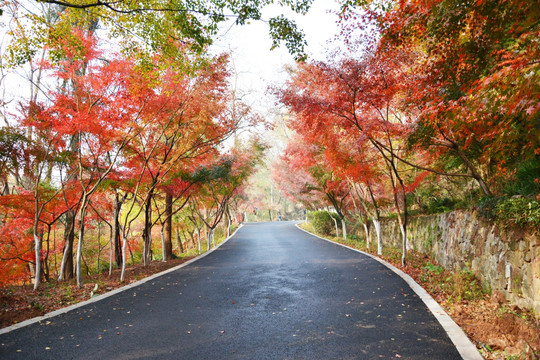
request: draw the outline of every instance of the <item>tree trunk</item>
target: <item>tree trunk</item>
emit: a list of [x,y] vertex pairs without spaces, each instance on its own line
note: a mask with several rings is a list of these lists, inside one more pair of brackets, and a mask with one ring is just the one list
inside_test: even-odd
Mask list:
[[336,237],[339,237],[339,234],[337,220],[336,221],[335,217],[331,216],[332,220],[334,221],[335,227]]
[[164,227],[164,237],[165,235],[164,244],[164,260],[169,260],[173,258],[172,249],[172,195],[166,194],[165,200],[165,215],[166,217]]
[[126,234],[124,237],[123,235],[122,254],[122,266],[121,273],[120,282],[124,282],[125,277],[126,259],[126,252],[128,238],[127,240],[127,235]]
[[[189,232],[191,241],[191,246],[188,248],[195,249],[196,247],[196,229],[193,229]],[[186,252],[188,249],[187,244],[185,247]]]
[[208,252],[211,248],[211,242],[213,233],[213,229],[208,229],[207,234],[207,250]]
[[41,239],[38,234],[37,225],[37,220],[36,223],[34,227],[34,231],[35,253],[35,278],[33,290],[37,290],[39,286],[41,278]]
[[377,239],[377,253],[378,255],[382,255],[383,246],[381,238],[381,232],[380,223],[378,219],[374,219],[372,220],[375,228]]
[[407,229],[408,217],[407,203],[406,194],[403,188],[403,217],[401,226],[402,238],[403,242],[402,243],[402,266],[406,266],[406,258],[408,243]]
[[123,205],[123,201],[120,201],[118,193],[116,193],[114,204],[113,227],[114,256],[115,261],[117,266],[121,266],[122,264],[121,236],[121,229],[119,219],[120,214],[122,205]]
[[[113,255],[113,249],[114,243],[113,239],[114,235],[114,225],[110,228],[109,245],[109,276],[113,275],[112,274],[113,260],[114,253]],[[114,219],[113,222],[114,223]]]
[[[48,282],[50,279],[49,261],[50,247],[50,239],[51,225],[47,225],[47,240],[46,242],[47,246],[45,255],[43,261],[43,273],[45,281]],[[42,238],[43,240],[43,235]]]
[[364,222],[363,225],[365,233],[366,243],[366,245],[369,250],[370,247],[370,239],[369,230],[368,226],[366,222]]
[[[374,223],[377,239],[377,254],[382,256],[382,251],[383,247],[380,230],[380,224],[379,220],[380,218],[380,214],[378,206],[370,183],[366,181],[366,184],[371,200],[375,213],[373,220],[372,218],[373,225]],[[369,247],[369,234],[366,230],[366,235],[368,239],[368,249]],[[366,221],[365,224],[367,223],[367,213],[365,216]],[[364,228],[367,229],[367,224]]]
[[162,224],[160,232],[161,239],[162,245],[162,262],[166,262],[167,261],[165,251],[165,237],[164,232],[165,224]]
[[102,249],[100,239],[101,241],[101,221],[99,221],[98,224],[98,230],[97,239],[98,249],[96,265],[97,272],[100,276],[100,261],[101,253]]
[[86,215],[87,200],[86,193],[81,201],[81,208],[79,214],[79,235],[77,251],[76,258],[76,270],[77,284],[80,289],[83,285],[82,280],[81,266],[82,252],[82,248],[85,230],[84,225],[85,213]]
[[230,230],[232,221],[229,207],[227,204],[225,215],[226,215],[226,237],[227,239],[230,235]]
[[151,244],[152,240],[151,235],[151,226],[152,228],[151,219],[151,206],[152,194],[149,194],[145,205],[144,230],[143,228],[142,236],[144,245],[143,252],[143,265],[145,266],[149,265],[151,256]]
[[181,253],[184,253],[184,249],[181,238],[180,233],[178,226],[176,226],[176,235],[177,243]]
[[[396,165],[393,161],[388,164],[390,172],[392,186],[397,216],[401,231],[402,235],[402,266],[406,266],[407,244],[407,232],[406,228],[408,216],[407,209],[407,202],[406,193],[403,180],[399,175]],[[402,195],[403,209],[403,216],[402,214],[399,200],[398,195],[398,185],[399,183],[399,188]]]
[[342,216],[341,219],[342,226],[342,230],[343,240],[347,241],[347,232],[345,220],[344,216]]
[[75,235],[75,213],[72,209],[66,212],[66,222],[64,238],[64,242],[63,257],[59,276],[59,280],[68,280],[73,278],[74,274],[73,251],[73,247]]
[[9,195],[10,193],[9,184],[6,176],[3,176],[2,179],[2,185],[3,183],[1,195]]
[[[190,230],[192,231],[188,231],[188,233],[190,237],[189,240],[186,235],[185,245],[181,246],[186,249],[184,250],[186,251],[189,249],[194,249],[196,245],[195,234],[195,229]],[[178,227],[177,225],[177,229],[178,231]]]
[[197,237],[198,247],[198,254],[201,254],[201,229],[199,228],[197,229],[198,233]]

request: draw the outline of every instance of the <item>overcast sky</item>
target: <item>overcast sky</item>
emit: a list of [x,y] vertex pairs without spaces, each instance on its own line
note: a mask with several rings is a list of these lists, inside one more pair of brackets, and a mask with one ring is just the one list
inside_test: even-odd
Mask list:
[[[262,21],[258,21],[242,26],[223,26],[220,35],[216,40],[212,50],[216,52],[231,51],[232,59],[238,78],[237,88],[241,94],[245,94],[246,102],[262,113],[273,106],[273,100],[265,94],[268,86],[282,83],[287,77],[284,71],[284,66],[288,64],[294,64],[293,56],[289,54],[284,44],[278,49],[270,50],[271,44],[268,24]],[[295,20],[299,28],[304,31],[308,43],[307,52],[310,59],[324,60],[328,41],[333,39],[339,30],[336,24],[337,15],[327,12],[331,10],[337,11],[340,7],[334,0],[315,0],[308,14],[304,16],[299,15],[275,5],[266,8],[262,15],[264,20],[282,14],[291,19]]]

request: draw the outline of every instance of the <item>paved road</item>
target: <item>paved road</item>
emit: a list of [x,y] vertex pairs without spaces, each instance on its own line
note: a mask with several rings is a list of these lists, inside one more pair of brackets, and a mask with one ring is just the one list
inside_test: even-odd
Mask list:
[[296,229],[291,222],[270,223],[247,224],[230,240],[208,256],[190,265],[134,288],[45,321],[21,328],[0,336],[0,359],[331,359],[461,359],[446,334],[422,302],[402,279],[379,263],[363,255],[313,237]]

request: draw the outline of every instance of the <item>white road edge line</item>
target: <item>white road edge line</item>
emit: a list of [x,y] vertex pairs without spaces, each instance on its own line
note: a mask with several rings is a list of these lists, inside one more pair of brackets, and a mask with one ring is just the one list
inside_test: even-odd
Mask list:
[[240,226],[225,240],[210,250],[196,257],[179,265],[148,277],[111,291],[97,296],[88,300],[60,309],[51,312],[38,317],[32,318],[11,326],[1,329],[0,330],[0,335],[11,332],[11,331],[60,315],[95,302],[99,301],[119,293],[136,287],[161,276],[184,267],[205,257],[219,248],[235,235],[238,230],[244,225],[240,223]]
[[402,278],[420,298],[430,310],[446,332],[453,343],[464,360],[482,360],[484,359],[476,347],[463,331],[425,289],[423,288],[410,276],[386,261],[371,254],[321,237],[301,228],[299,224],[295,224],[297,228],[313,236],[326,241],[360,253],[370,257],[387,267]]

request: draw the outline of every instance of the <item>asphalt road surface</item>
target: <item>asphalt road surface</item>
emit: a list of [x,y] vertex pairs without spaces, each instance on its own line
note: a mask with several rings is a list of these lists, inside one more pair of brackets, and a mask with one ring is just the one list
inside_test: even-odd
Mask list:
[[424,304],[401,278],[379,263],[364,255],[316,238],[296,229],[291,222],[245,224],[233,238],[209,255],[187,266],[136,287],[53,318],[0,335],[0,359],[305,359],[461,359],[459,354],[446,334]]

